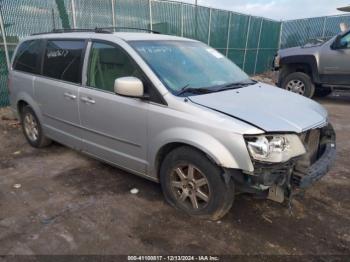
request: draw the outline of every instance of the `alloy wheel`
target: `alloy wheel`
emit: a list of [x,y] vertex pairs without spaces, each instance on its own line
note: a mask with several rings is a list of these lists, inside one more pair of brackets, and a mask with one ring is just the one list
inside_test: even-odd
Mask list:
[[194,210],[198,210],[206,207],[209,202],[211,195],[209,183],[206,177],[198,168],[191,164],[189,164],[176,166],[171,173],[171,187],[176,198],[179,202],[188,208]]
[[32,114],[26,114],[23,122],[25,132],[27,136],[30,140],[34,142],[37,141],[37,140],[39,136],[39,132],[38,125],[36,120]]
[[292,80],[288,82],[287,86],[287,90],[301,95],[304,95],[305,91],[305,85],[302,81],[298,80]]

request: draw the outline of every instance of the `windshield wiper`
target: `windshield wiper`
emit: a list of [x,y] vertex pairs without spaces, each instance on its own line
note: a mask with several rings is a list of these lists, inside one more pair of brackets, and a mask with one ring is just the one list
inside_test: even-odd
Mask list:
[[188,84],[186,85],[180,89],[180,91],[176,93],[176,96],[179,96],[185,93],[199,94],[203,94],[212,92],[214,91],[204,88],[194,88],[190,87],[190,85]]
[[223,91],[236,89],[241,88],[252,85],[258,82],[254,81],[256,80],[252,80],[248,82],[237,82],[231,83],[221,86],[214,91],[215,92],[219,92]]
[[258,83],[254,80],[249,80],[251,81],[237,82],[231,83],[223,85],[220,85],[213,89],[211,88],[193,88],[188,84],[181,88],[179,92],[175,94],[178,96],[181,95],[185,93],[202,94],[209,93],[220,92],[222,91],[236,89],[241,88],[247,86],[254,85],[252,84]]

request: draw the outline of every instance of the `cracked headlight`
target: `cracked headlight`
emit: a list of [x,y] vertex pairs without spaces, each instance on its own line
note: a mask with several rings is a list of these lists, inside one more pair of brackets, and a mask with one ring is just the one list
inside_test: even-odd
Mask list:
[[250,154],[253,159],[258,161],[274,163],[285,162],[295,157],[305,154],[306,152],[305,148],[302,142],[298,136],[294,134],[287,134],[285,135],[266,135],[252,136],[246,137],[247,145]]

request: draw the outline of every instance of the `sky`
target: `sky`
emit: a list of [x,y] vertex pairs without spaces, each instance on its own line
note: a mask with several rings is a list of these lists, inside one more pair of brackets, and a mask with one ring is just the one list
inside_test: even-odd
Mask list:
[[[215,8],[229,10],[252,15],[260,16],[277,20],[289,20],[294,19],[341,14],[347,14],[337,10],[338,7],[349,6],[350,4],[350,0],[198,0],[198,4]],[[196,0],[181,0],[181,2],[194,3]]]

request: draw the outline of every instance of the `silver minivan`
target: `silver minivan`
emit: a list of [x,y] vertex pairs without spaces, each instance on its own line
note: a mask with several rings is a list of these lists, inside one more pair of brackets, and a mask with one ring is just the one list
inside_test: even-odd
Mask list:
[[84,32],[69,32],[61,31],[30,36],[20,42],[15,52],[9,74],[10,103],[21,121],[25,137],[31,145],[38,148],[48,146],[53,140],[130,172],[160,183],[166,199],[171,205],[191,215],[214,220],[223,217],[229,210],[237,193],[250,193],[279,202],[287,201],[298,192],[308,187],[327,173],[335,158],[336,147],[334,130],[328,120],[328,113],[321,105],[307,98],[252,80],[237,66],[216,50],[198,41],[172,36],[149,33],[116,33],[109,30],[98,29]]

